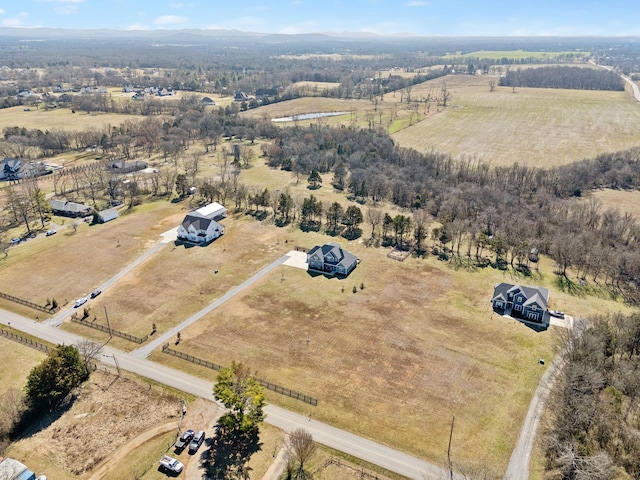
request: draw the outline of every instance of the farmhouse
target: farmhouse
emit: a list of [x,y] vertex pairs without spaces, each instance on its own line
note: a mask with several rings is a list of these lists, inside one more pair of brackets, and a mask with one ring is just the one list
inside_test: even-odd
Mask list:
[[499,313],[508,315],[522,319],[526,321],[542,324],[549,324],[549,316],[547,311],[547,307],[549,298],[549,290],[545,288],[534,286],[524,286],[501,283],[495,286],[493,296],[491,301],[494,310]]
[[71,217],[77,217],[86,216],[91,213],[91,207],[81,204],[67,201],[63,200],[57,200],[53,199],[49,201],[52,211],[56,215]]
[[358,262],[357,257],[343,249],[337,242],[331,242],[324,245],[313,247],[307,254],[308,270],[321,272],[325,274],[334,275],[336,274],[346,276],[355,268]]
[[18,461],[10,458],[4,458],[0,457],[0,479],[7,480],[36,480],[36,475],[25,466],[25,465]]
[[13,180],[22,178],[22,162],[20,159],[16,158],[5,157],[0,164],[0,180]]
[[214,202],[199,209],[189,213],[185,217],[182,223],[178,228],[177,233],[178,240],[199,244],[205,244],[214,240],[225,233],[224,227],[216,221],[226,216],[227,209],[218,203]]

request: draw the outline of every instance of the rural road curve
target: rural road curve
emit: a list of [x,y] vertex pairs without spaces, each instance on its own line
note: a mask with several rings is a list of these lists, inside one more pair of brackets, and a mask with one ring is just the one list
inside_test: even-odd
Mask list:
[[[361,459],[411,479],[421,480],[450,478],[447,470],[399,451],[295,413],[272,405],[267,405],[265,409],[266,415],[266,422],[287,432],[291,432],[297,428],[303,428],[311,434],[316,442]],[[213,401],[213,383],[145,359],[136,357],[105,345],[100,361],[113,367],[117,361],[118,367],[185,392]],[[51,325],[37,322],[12,312],[0,309],[0,323],[53,344],[75,344],[84,338]]]
[[[640,90],[637,84],[629,78],[622,74],[618,74],[622,79],[631,86],[633,95],[636,101],[640,102]],[[604,69],[609,71],[613,71],[613,67],[602,65],[597,64],[590,60],[589,63],[600,67]]]

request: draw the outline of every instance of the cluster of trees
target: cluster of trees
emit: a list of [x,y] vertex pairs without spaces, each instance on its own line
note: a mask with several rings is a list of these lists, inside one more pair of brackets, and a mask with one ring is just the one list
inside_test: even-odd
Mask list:
[[575,479],[582,478],[607,480],[616,477],[616,469],[622,469],[631,478],[640,478],[640,314],[615,314],[607,317],[597,317],[590,322],[578,323],[573,329],[568,331],[562,355],[564,365],[550,395],[547,422],[544,428],[544,442],[548,469],[559,473],[559,478]]
[[593,90],[601,90],[624,91],[624,81],[615,73],[611,71],[600,69],[563,66],[549,66],[544,67],[519,69],[515,70],[511,69],[499,79],[499,85],[513,87],[551,88]]
[[227,410],[220,419],[216,428],[217,433],[212,442],[210,450],[210,455],[205,461],[209,478],[217,480],[225,480],[239,478],[248,478],[248,468],[247,464],[253,454],[260,450],[259,435],[259,424],[264,420],[265,390],[254,377],[246,365],[233,361],[230,367],[220,370],[213,389],[215,399],[223,404]]

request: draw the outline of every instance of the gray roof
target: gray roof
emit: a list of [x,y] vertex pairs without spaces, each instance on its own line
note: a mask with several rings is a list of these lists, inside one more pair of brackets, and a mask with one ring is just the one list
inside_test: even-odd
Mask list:
[[[308,253],[308,258],[317,254],[322,256],[323,262],[341,266],[348,269],[357,263],[357,257],[344,249],[336,242],[330,242],[321,246],[314,246]],[[334,257],[337,261],[328,261],[327,257]]]
[[195,229],[200,230],[207,230],[212,222],[217,223],[212,218],[208,218],[196,212],[193,212],[186,215],[182,223],[182,227],[186,229],[193,225]]
[[106,209],[97,213],[99,217],[102,222],[105,222],[118,218],[118,210],[115,208],[109,208],[111,209]]
[[90,207],[83,204],[76,203],[62,200],[53,200],[53,199],[49,201],[50,205],[53,210],[68,212],[77,213],[90,210]]
[[495,286],[492,300],[500,298],[506,301],[510,292],[520,289],[527,299],[523,305],[529,305],[533,303],[537,303],[546,308],[549,300],[549,290],[543,287],[535,286],[524,286],[505,283],[500,283]]

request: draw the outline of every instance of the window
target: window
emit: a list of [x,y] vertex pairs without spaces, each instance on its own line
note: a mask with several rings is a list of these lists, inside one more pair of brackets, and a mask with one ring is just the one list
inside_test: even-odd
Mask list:
[[522,311],[522,305],[515,305],[515,310],[518,311]]
[[496,301],[495,303],[495,307],[498,308],[504,308],[504,303],[501,301]]

